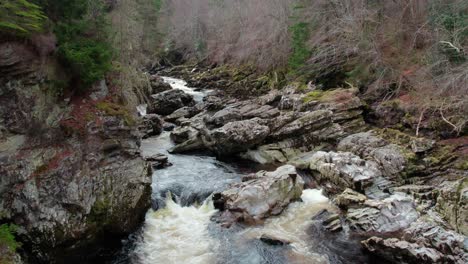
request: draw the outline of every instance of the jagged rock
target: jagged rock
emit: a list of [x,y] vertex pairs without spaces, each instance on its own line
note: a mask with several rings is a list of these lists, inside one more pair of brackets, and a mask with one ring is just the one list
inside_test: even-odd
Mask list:
[[114,139],[108,139],[104,141],[103,141],[102,145],[102,149],[103,151],[108,153],[109,152],[113,152],[111,151],[119,149],[121,148],[121,144],[118,140]]
[[251,118],[258,117],[264,119],[271,119],[280,115],[280,111],[278,109],[268,105],[259,105],[252,103],[248,103],[239,109],[239,111],[240,115],[244,118]]
[[175,143],[179,144],[189,140],[197,138],[199,134],[198,130],[197,130],[190,126],[185,126],[183,127],[178,127],[173,130],[170,135],[170,137]]
[[244,151],[261,143],[268,135],[270,131],[269,127],[266,125],[264,120],[255,117],[254,119],[231,122],[218,129],[211,131],[207,142],[204,144],[220,155],[226,155]]
[[162,115],[169,115],[176,111],[176,110],[185,106],[191,106],[196,105],[192,95],[187,94],[181,90],[176,89],[172,89],[167,91],[156,94],[151,96],[151,101],[147,111],[150,113],[154,113]]
[[368,132],[363,132],[350,135],[341,140],[337,146],[337,150],[351,152],[361,157],[368,157],[371,151],[377,148],[387,145],[387,142],[381,138],[376,136],[375,132],[371,131],[366,131]]
[[338,214],[332,213],[334,214],[330,214],[322,223],[326,230],[333,232],[341,231],[343,227],[342,226],[341,222],[340,217]]
[[451,230],[447,230],[437,223],[429,216],[425,216],[412,223],[404,232],[403,238],[408,241],[427,247],[431,247],[444,254],[446,261],[452,263],[468,263],[468,245],[466,245],[468,238]]
[[219,127],[224,125],[230,122],[237,121],[242,119],[240,112],[235,106],[230,106],[232,107],[227,107],[217,112],[212,116],[207,119],[206,122],[215,126],[215,127]]
[[401,151],[401,149],[398,145],[391,144],[372,150],[370,156],[382,167],[383,173],[391,178],[395,175],[397,175],[404,170],[407,160]]
[[303,188],[304,182],[298,174],[293,166],[289,165],[285,165],[272,172],[261,171],[256,174],[256,178],[248,181],[233,185],[231,188],[213,197],[216,208],[224,211],[228,214],[233,215],[235,219],[242,220],[246,222],[257,222],[272,215],[277,215],[282,212],[285,207],[291,202],[300,198]]
[[369,131],[351,135],[341,140],[338,145],[337,150],[351,152],[361,157],[375,160],[382,168],[385,176],[392,177],[403,171],[407,162],[405,156],[402,152],[400,147],[394,144],[389,144],[381,138],[376,136],[374,131]]
[[171,166],[173,164],[169,163],[168,158],[166,155],[160,153],[156,153],[156,154],[150,156],[144,157],[145,160],[149,162],[152,166],[152,168],[159,169],[160,169]]
[[163,131],[173,131],[175,129],[176,125],[172,123],[165,122],[162,127],[163,129]]
[[378,237],[372,237],[362,242],[363,245],[368,251],[393,263],[415,263],[443,263],[443,255],[435,249],[429,248],[419,245],[415,243],[411,243],[394,238],[385,239]]
[[271,119],[281,114],[277,108],[272,107],[268,105],[258,105],[250,101],[242,101],[244,102],[239,102],[229,105],[223,109],[217,112],[206,120],[207,124],[212,125],[215,127],[219,127],[224,125],[230,122],[242,120],[247,119],[251,119],[257,117],[263,119]]
[[174,154],[179,153],[183,153],[193,151],[202,150],[206,149],[206,147],[203,141],[200,137],[193,137],[179,144],[168,150],[170,154],[171,153]]
[[468,179],[465,178],[457,181],[445,182],[438,188],[439,195],[437,199],[436,209],[448,222],[453,228],[464,235],[468,236]]
[[[277,143],[274,143],[261,146],[256,149],[247,151],[247,152],[241,155],[243,158],[251,160],[261,164],[284,163],[296,157],[308,149],[302,146],[303,144],[307,144],[307,141],[302,139],[301,137],[297,137],[299,138],[285,140]],[[295,142],[299,140],[301,142]]]
[[407,227],[419,217],[419,215],[415,208],[415,205],[412,198],[402,193],[396,193],[388,198],[381,200],[366,200],[361,208],[349,208],[347,212],[346,217],[351,229],[358,232],[374,232],[383,233],[399,231]]
[[295,136],[307,133],[313,131],[318,130],[330,124],[332,120],[331,118],[333,113],[327,110],[320,110],[316,111],[310,112],[304,114],[290,123],[287,124],[272,133],[271,137],[275,138],[280,139],[286,138],[294,135]]
[[159,135],[162,132],[163,128],[163,122],[159,116],[155,114],[149,114],[142,117],[142,123],[139,127],[139,131],[143,134],[143,138],[146,138]]
[[178,109],[171,114],[165,117],[164,120],[168,122],[174,122],[179,119],[184,118],[190,118],[194,116],[200,112],[201,111],[199,108],[195,107],[186,107],[188,106]]
[[354,154],[347,152],[342,152],[338,153],[334,152],[328,152],[318,151],[311,155],[308,160],[309,162],[309,168],[313,173],[316,179],[323,182],[331,182],[338,191],[342,191],[347,188],[352,188],[358,190],[363,190],[372,185],[373,180],[377,177],[381,175],[380,172],[375,163],[363,160]]
[[351,189],[347,188],[344,192],[337,196],[335,200],[336,204],[342,208],[347,209],[351,207],[362,205],[367,199],[365,195],[359,193]]
[[416,139],[412,139],[410,143],[411,144],[411,148],[414,153],[423,153],[432,149],[436,141],[422,138],[414,138]]
[[157,94],[162,92],[167,91],[172,89],[171,85],[167,83],[161,78],[158,76],[154,75],[150,77],[151,94]]

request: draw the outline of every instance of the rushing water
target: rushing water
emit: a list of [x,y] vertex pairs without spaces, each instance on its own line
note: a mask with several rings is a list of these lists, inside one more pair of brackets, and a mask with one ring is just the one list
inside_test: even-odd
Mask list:
[[[324,209],[331,211],[335,210],[327,198],[318,190],[304,190],[301,202],[293,202],[281,215],[267,219],[263,225],[247,227],[238,224],[226,229],[211,219],[217,213],[212,204],[210,195],[214,192],[223,190],[230,184],[240,181],[241,177],[245,172],[237,165],[227,164],[209,156],[197,155],[172,155],[167,152],[173,145],[167,131],[158,137],[144,140],[141,148],[143,155],[162,153],[168,156],[173,166],[154,172],[153,179],[153,208],[147,213],[145,223],[141,231],[136,236],[132,252],[128,253],[131,263],[146,264],[217,264],[304,263],[362,263],[351,258],[340,262],[340,247],[334,252],[327,249],[331,246],[321,246],[326,236],[321,227],[317,227],[312,217]],[[182,90],[195,96],[197,101],[203,100],[204,93],[189,88],[183,80],[163,77],[165,81],[171,84],[173,88]],[[269,245],[258,239],[263,235],[288,241],[290,245],[280,246]],[[345,243],[339,244],[344,248],[355,246],[350,243],[344,238]],[[361,254],[353,251],[346,258]],[[144,109],[138,109],[143,113]]]

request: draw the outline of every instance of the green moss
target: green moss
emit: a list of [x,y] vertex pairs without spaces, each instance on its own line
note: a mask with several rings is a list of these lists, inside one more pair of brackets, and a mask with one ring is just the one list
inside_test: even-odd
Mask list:
[[307,91],[308,85],[306,83],[300,82],[294,82],[290,84],[293,85],[297,87],[296,90],[298,92],[303,92]]
[[387,128],[383,128],[385,129],[377,129],[376,132],[384,139],[394,144],[401,145],[401,146],[410,147],[411,141],[413,139],[415,139],[415,137],[411,136],[400,131],[395,129]]
[[319,90],[315,90],[317,91],[314,91],[307,93],[305,97],[303,98],[303,102],[306,103],[313,101],[316,101],[321,99],[324,94],[324,92]]
[[460,170],[468,170],[468,160],[464,160],[466,161],[462,161],[456,164],[455,165],[456,168]]
[[7,33],[19,36],[27,37],[34,33],[43,31],[44,24],[47,18],[43,13],[41,7],[25,0],[2,0],[0,3],[0,33]]
[[123,119],[127,125],[131,126],[135,125],[136,121],[133,118],[131,114],[124,106],[109,102],[105,101],[96,104],[97,109],[98,109],[111,116],[117,116],[123,118]]
[[99,226],[104,226],[110,221],[109,217],[110,207],[110,203],[109,199],[105,198],[103,199],[97,200],[92,207],[87,219],[88,223],[92,224],[96,226],[96,228],[99,228]]
[[36,175],[40,175],[44,173],[48,170],[48,166],[47,164],[44,164],[37,166],[34,171],[33,174]]
[[0,225],[0,263],[5,264],[13,263],[13,259],[17,249],[22,245],[18,242],[17,242],[15,238],[15,234],[18,228],[16,225],[8,224],[2,224],[4,225]]

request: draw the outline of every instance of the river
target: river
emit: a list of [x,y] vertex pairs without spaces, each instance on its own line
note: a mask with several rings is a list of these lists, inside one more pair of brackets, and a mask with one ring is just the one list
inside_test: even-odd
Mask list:
[[[132,237],[125,263],[148,264],[220,264],[307,263],[359,263],[368,262],[359,250],[358,244],[345,235],[327,235],[312,217],[323,210],[334,211],[337,210],[319,189],[303,190],[302,201],[292,203],[281,215],[267,219],[264,224],[256,226],[245,226],[238,224],[226,229],[212,219],[216,212],[210,197],[213,192],[222,191],[231,184],[240,181],[242,176],[257,169],[257,166],[247,166],[241,162],[222,162],[213,157],[201,154],[197,155],[174,155],[167,152],[173,145],[167,132],[163,132],[160,136],[143,140],[141,148],[143,156],[159,153],[166,154],[173,165],[167,168],[155,171],[153,175],[153,208],[147,213],[144,225],[140,231]],[[196,101],[200,102],[208,91],[197,91],[187,86],[183,79],[163,78],[175,89],[180,89],[193,95]],[[264,243],[259,238],[264,235],[289,241],[290,245],[276,246]]]

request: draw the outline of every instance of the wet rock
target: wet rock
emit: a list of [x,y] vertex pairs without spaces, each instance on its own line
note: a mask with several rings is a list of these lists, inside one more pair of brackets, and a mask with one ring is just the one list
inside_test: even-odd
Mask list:
[[285,165],[272,172],[261,171],[256,174],[256,178],[248,181],[233,185],[231,188],[214,197],[215,203],[220,210],[225,210],[224,214],[233,215],[235,219],[249,223],[254,223],[273,215],[279,215],[289,203],[300,198],[303,188],[304,183],[301,177],[297,173],[294,167],[290,165]]
[[290,244],[290,241],[289,241],[282,239],[273,237],[263,234],[260,238],[261,241],[266,244],[274,246],[282,246]]
[[154,75],[150,77],[150,84],[152,91],[151,89],[152,94],[157,94],[166,91],[171,90],[172,88],[169,83],[164,82],[164,81],[161,77]]
[[346,218],[352,230],[359,232],[375,232],[380,233],[395,232],[406,228],[419,217],[419,215],[415,208],[415,205],[412,198],[402,193],[396,193],[388,198],[381,200],[366,200],[363,205],[363,207],[357,208],[351,208],[347,210]]
[[456,181],[448,181],[443,183],[438,189],[439,195],[437,199],[436,209],[448,222],[453,228],[464,235],[468,236],[468,180],[467,178]]
[[378,237],[372,237],[362,242],[363,245],[368,251],[393,263],[443,263],[443,255],[435,249],[425,247],[415,243],[411,243],[394,238],[385,239]]
[[219,155],[227,155],[244,151],[261,143],[268,135],[270,131],[269,127],[266,125],[264,120],[255,117],[254,119],[231,122],[218,129],[211,131],[206,143],[204,144],[213,150]]
[[337,232],[342,230],[343,228],[341,222],[340,217],[338,214],[332,213],[334,214],[330,214],[322,223],[325,228],[326,229],[331,232]]
[[159,135],[162,132],[163,128],[163,122],[159,116],[155,114],[149,114],[142,117],[142,123],[139,127],[139,131],[143,134],[143,138],[146,138]]
[[185,106],[191,106],[196,105],[192,95],[187,94],[181,90],[173,89],[160,93],[151,96],[152,98],[150,104],[148,108],[148,112],[163,115],[169,115],[176,111],[176,110]]
[[347,188],[345,191],[336,197],[335,201],[338,206],[342,208],[347,209],[351,207],[355,207],[361,205],[367,200],[366,196],[351,189]]
[[202,110],[196,107],[187,107],[187,106],[176,110],[176,111],[169,115],[164,118],[165,121],[170,122],[174,122],[182,118],[190,118],[194,116],[200,112]]
[[203,141],[200,137],[193,137],[175,146],[168,151],[173,154],[180,153],[190,152],[191,151],[203,150],[207,149]]
[[169,163],[168,157],[165,155],[160,153],[156,153],[156,154],[149,156],[143,158],[150,163],[153,169],[160,169],[171,166],[173,164]]
[[170,135],[170,137],[175,143],[179,144],[189,140],[197,138],[199,133],[198,130],[197,130],[190,126],[186,126],[184,127],[178,127],[173,130]]
[[375,163],[363,160],[354,154],[347,152],[342,152],[338,153],[334,152],[329,152],[317,151],[309,157],[309,168],[313,173],[316,179],[323,182],[331,182],[338,191],[342,191],[347,188],[351,188],[357,190],[363,190],[372,185],[373,180],[377,177],[381,175],[380,171]]
[[163,129],[163,131],[173,131],[175,129],[176,125],[172,123],[165,122],[162,127]]
[[468,246],[466,245],[467,237],[450,230],[445,229],[430,216],[426,215],[411,224],[404,232],[403,238],[407,241],[435,249],[443,254],[446,261],[450,263],[467,263],[468,259]]

